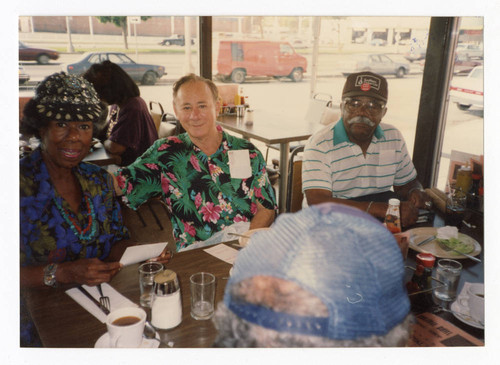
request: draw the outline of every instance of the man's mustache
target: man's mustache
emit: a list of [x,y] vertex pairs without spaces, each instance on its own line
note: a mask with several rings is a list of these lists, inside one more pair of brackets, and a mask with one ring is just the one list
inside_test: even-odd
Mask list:
[[364,116],[356,116],[347,121],[348,125],[351,125],[355,123],[363,123],[371,127],[375,126],[375,123],[371,121],[368,117]]

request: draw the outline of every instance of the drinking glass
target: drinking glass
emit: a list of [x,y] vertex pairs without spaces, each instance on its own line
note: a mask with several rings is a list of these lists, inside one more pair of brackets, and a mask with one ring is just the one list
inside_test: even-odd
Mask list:
[[463,220],[466,208],[466,194],[457,194],[453,196],[448,198],[446,204],[445,225],[450,226],[454,226],[460,228]]
[[163,266],[161,263],[153,262],[147,262],[140,265],[139,270],[140,297],[140,305],[144,307],[151,307],[151,300],[153,292],[153,288],[154,280],[155,275],[163,271]]
[[435,287],[434,292],[435,297],[443,301],[452,301],[456,299],[457,293],[457,289],[462,269],[462,265],[458,261],[447,259],[442,259],[438,261],[436,273],[437,273],[437,279],[441,282],[437,282],[437,286]]
[[191,300],[191,316],[197,320],[203,320],[210,319],[214,312],[215,282],[215,276],[209,273],[203,272],[193,274],[190,278]]

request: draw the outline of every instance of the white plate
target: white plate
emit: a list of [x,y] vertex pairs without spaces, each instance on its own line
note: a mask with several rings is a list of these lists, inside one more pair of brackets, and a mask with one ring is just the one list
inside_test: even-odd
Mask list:
[[[421,246],[417,246],[418,243],[433,235],[437,235],[437,228],[431,227],[422,227],[420,228],[416,228],[409,230],[411,239],[410,240],[410,248],[418,252],[423,252],[430,253],[439,258],[456,259],[464,259],[468,257],[452,251],[447,251],[440,247],[437,238]],[[474,248],[472,252],[467,254],[473,256],[477,256],[481,251],[481,247],[478,242],[469,236],[462,233],[458,233],[458,238],[464,242],[473,244]]]
[[457,297],[457,301],[453,302],[450,308],[454,313],[453,314],[457,319],[466,324],[476,328],[483,329],[484,329],[484,325],[470,316],[469,314],[469,310],[468,306],[463,306],[459,303],[460,297]]
[[[256,228],[258,229],[254,229],[247,231],[242,235],[246,236],[251,237],[251,235],[255,233],[255,232],[269,230],[269,228]],[[239,237],[238,241],[239,243],[242,247],[246,247],[246,246],[250,240],[250,238],[244,237]]]
[[[94,348],[110,348],[109,339],[109,334],[106,332],[99,338],[95,344]],[[143,338],[142,344],[141,344],[140,348],[155,348],[159,347],[160,342],[159,341],[155,339],[151,339]]]

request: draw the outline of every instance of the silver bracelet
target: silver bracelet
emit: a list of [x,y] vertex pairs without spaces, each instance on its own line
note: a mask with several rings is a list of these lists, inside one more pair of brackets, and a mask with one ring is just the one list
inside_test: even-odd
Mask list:
[[373,203],[373,201],[370,201],[367,208],[366,208],[365,212],[368,213],[369,213],[369,210],[371,206]]

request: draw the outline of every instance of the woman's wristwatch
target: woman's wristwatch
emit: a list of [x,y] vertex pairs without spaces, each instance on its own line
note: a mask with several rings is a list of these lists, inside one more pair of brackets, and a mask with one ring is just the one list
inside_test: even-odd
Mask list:
[[44,284],[48,286],[55,287],[56,287],[57,283],[56,280],[56,276],[57,264],[52,263],[44,267]]

